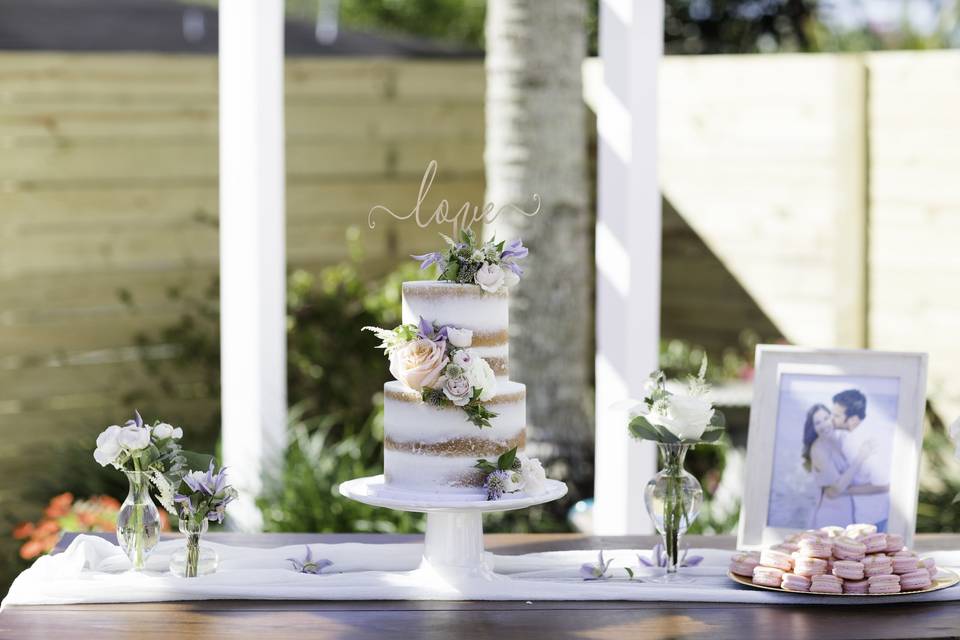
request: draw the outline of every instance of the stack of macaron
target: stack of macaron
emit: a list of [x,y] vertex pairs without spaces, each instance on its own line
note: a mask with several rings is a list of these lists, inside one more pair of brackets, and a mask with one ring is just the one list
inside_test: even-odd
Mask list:
[[879,533],[874,525],[856,524],[845,527],[832,526],[791,535],[781,543],[758,552],[744,552],[733,555],[729,571],[736,575],[750,578],[754,584],[790,591],[829,594],[885,594],[923,590],[931,587],[938,571],[932,558],[919,559],[915,553],[905,548],[900,534]]

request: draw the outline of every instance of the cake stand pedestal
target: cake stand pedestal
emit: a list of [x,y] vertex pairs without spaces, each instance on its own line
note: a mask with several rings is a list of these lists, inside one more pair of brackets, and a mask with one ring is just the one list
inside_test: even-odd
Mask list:
[[566,484],[555,480],[547,480],[543,494],[532,496],[521,493],[514,495],[506,494],[499,500],[488,502],[482,494],[455,494],[449,496],[396,489],[386,484],[383,475],[350,480],[341,484],[338,489],[342,496],[370,505],[403,511],[427,513],[427,520],[423,556],[418,571],[451,583],[466,580],[504,580],[509,578],[494,573],[489,555],[484,549],[482,519],[482,513],[516,510],[552,501],[562,497],[567,493]]

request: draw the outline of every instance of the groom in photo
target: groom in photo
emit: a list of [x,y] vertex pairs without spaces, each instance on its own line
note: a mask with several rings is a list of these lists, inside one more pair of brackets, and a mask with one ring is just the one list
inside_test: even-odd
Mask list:
[[866,450],[871,452],[855,475],[851,484],[844,493],[852,497],[854,522],[875,524],[880,532],[886,531],[889,517],[889,455],[885,455],[891,446],[892,435],[879,432],[878,427],[865,420],[867,400],[863,393],[856,389],[847,389],[833,396],[832,418],[835,430],[840,439],[844,457],[849,461],[854,460],[858,452]]

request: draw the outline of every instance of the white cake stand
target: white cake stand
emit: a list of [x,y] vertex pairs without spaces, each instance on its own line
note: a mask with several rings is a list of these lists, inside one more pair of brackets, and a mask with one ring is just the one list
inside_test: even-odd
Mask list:
[[480,492],[445,495],[399,490],[386,484],[383,475],[353,479],[341,484],[338,489],[342,496],[369,505],[410,512],[427,513],[427,521],[423,555],[419,570],[450,583],[466,580],[499,580],[508,578],[494,573],[483,543],[482,513],[516,510],[552,501],[562,497],[568,492],[565,483],[555,480],[546,480],[545,490],[542,494],[530,496],[523,493],[507,494],[497,501],[487,501]]

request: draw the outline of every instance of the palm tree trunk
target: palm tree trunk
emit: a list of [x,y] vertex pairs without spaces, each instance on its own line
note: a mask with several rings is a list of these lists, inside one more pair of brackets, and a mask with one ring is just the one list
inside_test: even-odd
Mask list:
[[593,435],[593,276],[592,229],[586,178],[586,116],[582,98],[581,67],[586,52],[585,6],[584,0],[488,0],[486,30],[486,200],[499,207],[511,203],[528,210],[533,208],[532,193],[542,196],[541,214],[531,218],[505,211],[485,232],[507,240],[520,236],[530,249],[522,281],[511,293],[510,378],[529,384],[527,401],[530,438],[559,446],[559,454],[590,451]]

